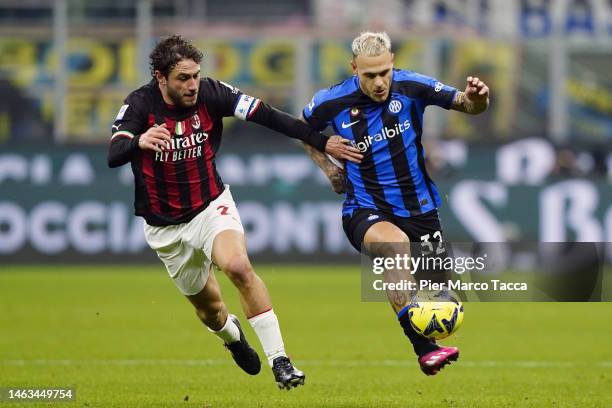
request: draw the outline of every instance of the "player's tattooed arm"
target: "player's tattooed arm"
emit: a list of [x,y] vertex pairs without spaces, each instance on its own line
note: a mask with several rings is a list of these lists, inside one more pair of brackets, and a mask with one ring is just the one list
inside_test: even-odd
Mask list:
[[344,170],[331,163],[329,159],[322,153],[310,146],[302,142],[302,146],[313,161],[324,173],[329,180],[334,192],[340,194],[344,192],[344,179],[345,175]]
[[400,310],[408,304],[407,297],[405,294],[399,291],[393,291],[392,294],[391,298],[396,310]]
[[470,114],[478,114],[483,112],[489,107],[489,89],[487,85],[477,77],[468,76],[467,79],[467,83],[465,91],[457,91],[453,100],[451,107],[451,109]]
[[[344,179],[345,175],[344,170],[332,163],[325,154],[317,150],[311,146],[303,142],[302,141],[302,146],[313,161],[324,173],[330,181],[333,191],[339,194],[344,193]],[[304,122],[306,122],[302,115],[299,119]]]

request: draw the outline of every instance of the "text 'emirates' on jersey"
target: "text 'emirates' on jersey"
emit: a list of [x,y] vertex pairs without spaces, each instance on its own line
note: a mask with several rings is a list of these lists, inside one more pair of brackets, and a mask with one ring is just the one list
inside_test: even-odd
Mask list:
[[[215,166],[215,155],[220,145],[223,126],[222,117],[233,116],[245,120],[257,110],[261,102],[257,99],[242,93],[236,88],[216,80],[205,78],[201,80],[196,106],[184,110],[165,103],[155,80],[131,93],[125,100],[112,126],[112,136],[109,154],[117,163],[109,159],[110,165],[130,161],[135,178],[135,214],[143,216],[149,225],[168,225],[188,222],[212,201],[222,193],[224,186]],[[149,127],[166,124],[173,141],[160,152],[140,150],[129,143],[136,143],[136,136],[145,132]],[[129,152],[129,157],[122,157],[122,152]]]

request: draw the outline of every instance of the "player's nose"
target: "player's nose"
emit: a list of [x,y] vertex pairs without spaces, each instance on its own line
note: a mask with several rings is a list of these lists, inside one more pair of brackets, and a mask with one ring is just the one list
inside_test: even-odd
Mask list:
[[198,81],[197,81],[194,79],[193,79],[189,81],[188,86],[188,90],[194,92],[192,91],[197,91],[198,87]]

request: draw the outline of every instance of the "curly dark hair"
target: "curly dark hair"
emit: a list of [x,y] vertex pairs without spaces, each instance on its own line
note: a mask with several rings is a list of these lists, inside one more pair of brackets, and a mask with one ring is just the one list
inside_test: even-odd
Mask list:
[[150,62],[150,70],[153,77],[155,76],[155,71],[159,71],[163,76],[167,78],[172,69],[183,59],[191,59],[199,65],[204,55],[193,45],[187,40],[178,35],[173,35],[163,39],[157,43],[155,47],[149,56]]

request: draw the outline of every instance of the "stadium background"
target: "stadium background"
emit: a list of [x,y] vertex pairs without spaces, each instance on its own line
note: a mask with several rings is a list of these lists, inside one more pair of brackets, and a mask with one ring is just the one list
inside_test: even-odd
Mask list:
[[[612,241],[612,47],[612,3],[604,0],[369,0],[81,1],[5,0],[0,3],[0,316],[2,332],[0,343],[0,385],[36,385],[72,381],[93,406],[154,406],[169,406],[174,401],[158,376],[144,385],[152,399],[130,400],[131,366],[143,379],[153,371],[155,357],[179,373],[172,385],[181,382],[198,394],[188,362],[198,357],[235,376],[213,339],[202,333],[144,241],[140,220],[132,216],[132,187],[129,167],[116,172],[106,168],[106,154],[111,124],[126,94],[150,79],[146,58],[157,37],[176,32],[191,38],[204,52],[203,73],[233,85],[297,116],[314,92],[349,76],[350,41],[360,30],[386,30],[392,37],[397,66],[434,76],[443,82],[463,89],[466,74],[477,74],[492,89],[491,110],[477,118],[433,109],[426,113],[425,139],[428,169],[443,194],[442,218],[447,239],[465,241]],[[372,364],[352,364],[365,358],[358,352],[333,356],[362,377],[336,393],[319,376],[317,399],[302,406],[378,406],[376,400],[393,407],[394,382],[363,384],[367,376],[400,378],[413,362],[401,363],[410,354],[376,351],[405,347],[385,305],[359,305],[359,257],[350,247],[340,225],[341,198],[332,192],[322,174],[293,141],[257,126],[227,119],[217,165],[225,182],[231,184],[245,225],[251,258],[267,280],[298,358],[326,360],[330,355],[310,349],[322,327],[330,345],[349,350],[343,335],[370,346]],[[609,406],[610,353],[591,357],[594,365],[584,364],[581,353],[558,354],[570,344],[580,342],[599,352],[610,339],[610,328],[601,328],[596,321],[610,322],[610,306],[602,305],[473,306],[457,342],[482,350],[484,361],[468,360],[464,369],[434,384],[410,379],[432,391],[410,397],[430,405],[514,406],[516,391],[530,382],[541,386],[526,393],[532,400],[515,405],[549,406],[554,397],[558,406]],[[195,357],[185,351],[173,354],[154,341],[168,341],[158,322],[170,319],[166,328],[187,343],[194,335],[208,347]],[[392,344],[360,329],[361,320],[347,318],[348,331],[336,336],[330,316],[353,308]],[[493,339],[510,336],[527,328],[536,346],[526,349],[507,339],[496,348],[477,333],[489,333]],[[445,387],[461,377],[480,397],[445,395]],[[87,315],[102,310],[114,317],[117,328],[105,322],[98,337]],[[211,406],[246,406],[239,396],[226,396],[204,396]],[[487,361],[497,362],[504,372],[486,383],[474,382],[483,366],[489,376]],[[333,363],[318,365],[305,359],[303,368],[331,375],[342,384]],[[81,381],[80,358],[108,375],[104,380],[90,373]],[[547,352],[547,330],[565,331]],[[214,379],[218,371],[198,366],[200,377]],[[495,381],[505,385],[494,395],[481,392]],[[222,281],[228,301],[238,308],[233,289]],[[569,327],[551,320],[560,312],[570,320]],[[585,377],[580,380],[558,372],[569,368]],[[258,399],[258,389],[243,380],[242,386]],[[110,377],[116,374],[124,383],[117,392]],[[559,383],[545,383],[544,377],[560,375]],[[512,320],[516,306],[523,317],[520,323]],[[43,317],[39,328],[27,322]],[[491,323],[492,312],[503,319]],[[68,360],[63,369],[52,364]],[[383,314],[390,319],[371,323]],[[270,386],[268,378],[254,383]],[[160,314],[153,321],[147,310]],[[600,312],[600,319],[583,318]],[[555,396],[559,386],[570,388]],[[301,325],[289,316],[301,316]]]

